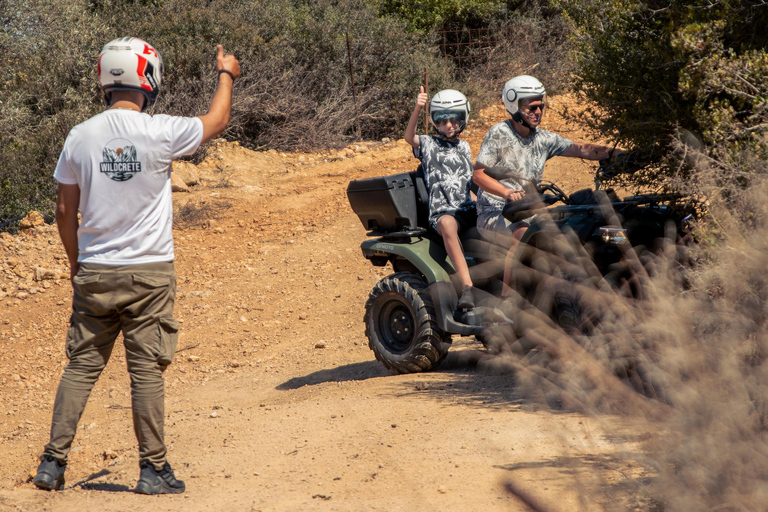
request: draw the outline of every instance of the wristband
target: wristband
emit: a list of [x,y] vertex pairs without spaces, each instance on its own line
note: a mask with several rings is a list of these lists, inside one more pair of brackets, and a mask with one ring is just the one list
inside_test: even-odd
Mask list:
[[221,73],[225,73],[230,76],[233,82],[235,81],[235,77],[233,73],[228,70],[224,69],[218,70],[218,72],[219,75],[223,74]]

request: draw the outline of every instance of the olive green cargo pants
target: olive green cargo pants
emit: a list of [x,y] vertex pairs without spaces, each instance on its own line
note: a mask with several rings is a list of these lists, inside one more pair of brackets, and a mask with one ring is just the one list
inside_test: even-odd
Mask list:
[[54,405],[50,441],[45,447],[44,454],[66,462],[77,427],[92,388],[109,359],[118,333],[123,333],[128,372],[130,376],[134,430],[138,441],[140,462],[147,461],[160,470],[166,461],[166,449],[164,441],[164,385],[163,372],[172,359],[176,348],[178,323],[173,317],[176,284],[174,262],[119,266],[83,264],[73,280],[73,310],[66,342],[66,353],[69,360],[60,381]]

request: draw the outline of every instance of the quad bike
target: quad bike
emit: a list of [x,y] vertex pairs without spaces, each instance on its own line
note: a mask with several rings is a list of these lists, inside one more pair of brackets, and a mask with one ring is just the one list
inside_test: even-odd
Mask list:
[[[530,226],[514,253],[513,288],[517,301],[499,302],[507,249],[483,240],[475,229],[468,230],[460,237],[474,286],[477,305],[473,310],[457,310],[459,282],[439,235],[428,227],[427,191],[421,167],[414,172],[352,181],[347,187],[348,200],[371,237],[361,244],[363,254],[375,267],[390,264],[395,272],[376,283],[365,305],[365,332],[375,356],[388,368],[400,373],[427,371],[438,365],[447,355],[453,335],[476,336],[487,348],[499,348],[498,332],[521,338],[524,321],[516,321],[518,311],[522,311],[521,301],[534,307],[552,323],[570,334],[588,335],[601,321],[598,308],[616,295],[642,301],[644,277],[655,271],[647,255],[669,250],[669,239],[673,246],[689,236],[692,219],[679,195],[665,194],[638,195],[621,199],[610,189],[602,190],[602,182],[618,173],[634,171],[633,158],[617,157],[601,161],[596,173],[594,189],[583,189],[569,195],[551,182],[522,183],[527,192],[521,200],[508,202],[502,214],[512,222],[527,219]],[[485,172],[496,180],[511,177],[509,169],[491,168]],[[609,289],[614,295],[601,293]]]

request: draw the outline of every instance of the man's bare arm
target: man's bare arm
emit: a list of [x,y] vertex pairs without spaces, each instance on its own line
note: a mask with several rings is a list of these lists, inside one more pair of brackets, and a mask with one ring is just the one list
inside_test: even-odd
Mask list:
[[479,163],[474,164],[473,180],[477,186],[489,193],[493,194],[504,199],[511,200],[518,200],[524,195],[524,191],[519,189],[512,189],[507,187],[497,180],[489,176],[484,172],[485,166]]
[[223,71],[218,76],[218,86],[210,105],[208,113],[198,117],[202,120],[204,130],[201,144],[210,140],[220,134],[224,131],[229,121],[231,112],[232,94],[234,79],[240,76],[240,72],[239,63],[233,55],[224,55],[223,47],[217,44],[217,71]]
[[70,269],[70,279],[74,277],[79,269],[78,256],[79,255],[77,233],[79,225],[78,222],[78,211],[80,196],[80,189],[78,185],[68,185],[60,183],[58,187],[58,195],[56,213],[56,221],[59,234],[69,261]]
[[568,150],[561,154],[561,156],[579,158],[590,160],[599,160],[611,156],[615,156],[624,152],[624,150],[607,146],[585,143],[574,142]]

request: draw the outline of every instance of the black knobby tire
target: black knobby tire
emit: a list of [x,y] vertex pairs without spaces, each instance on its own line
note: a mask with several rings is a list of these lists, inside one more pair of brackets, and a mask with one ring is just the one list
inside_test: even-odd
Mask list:
[[435,367],[446,357],[450,344],[450,336],[441,331],[437,325],[435,311],[432,300],[421,277],[415,274],[405,272],[392,274],[378,282],[372,290],[365,305],[365,332],[377,360],[381,361],[386,367],[400,373],[410,373],[427,371]]

